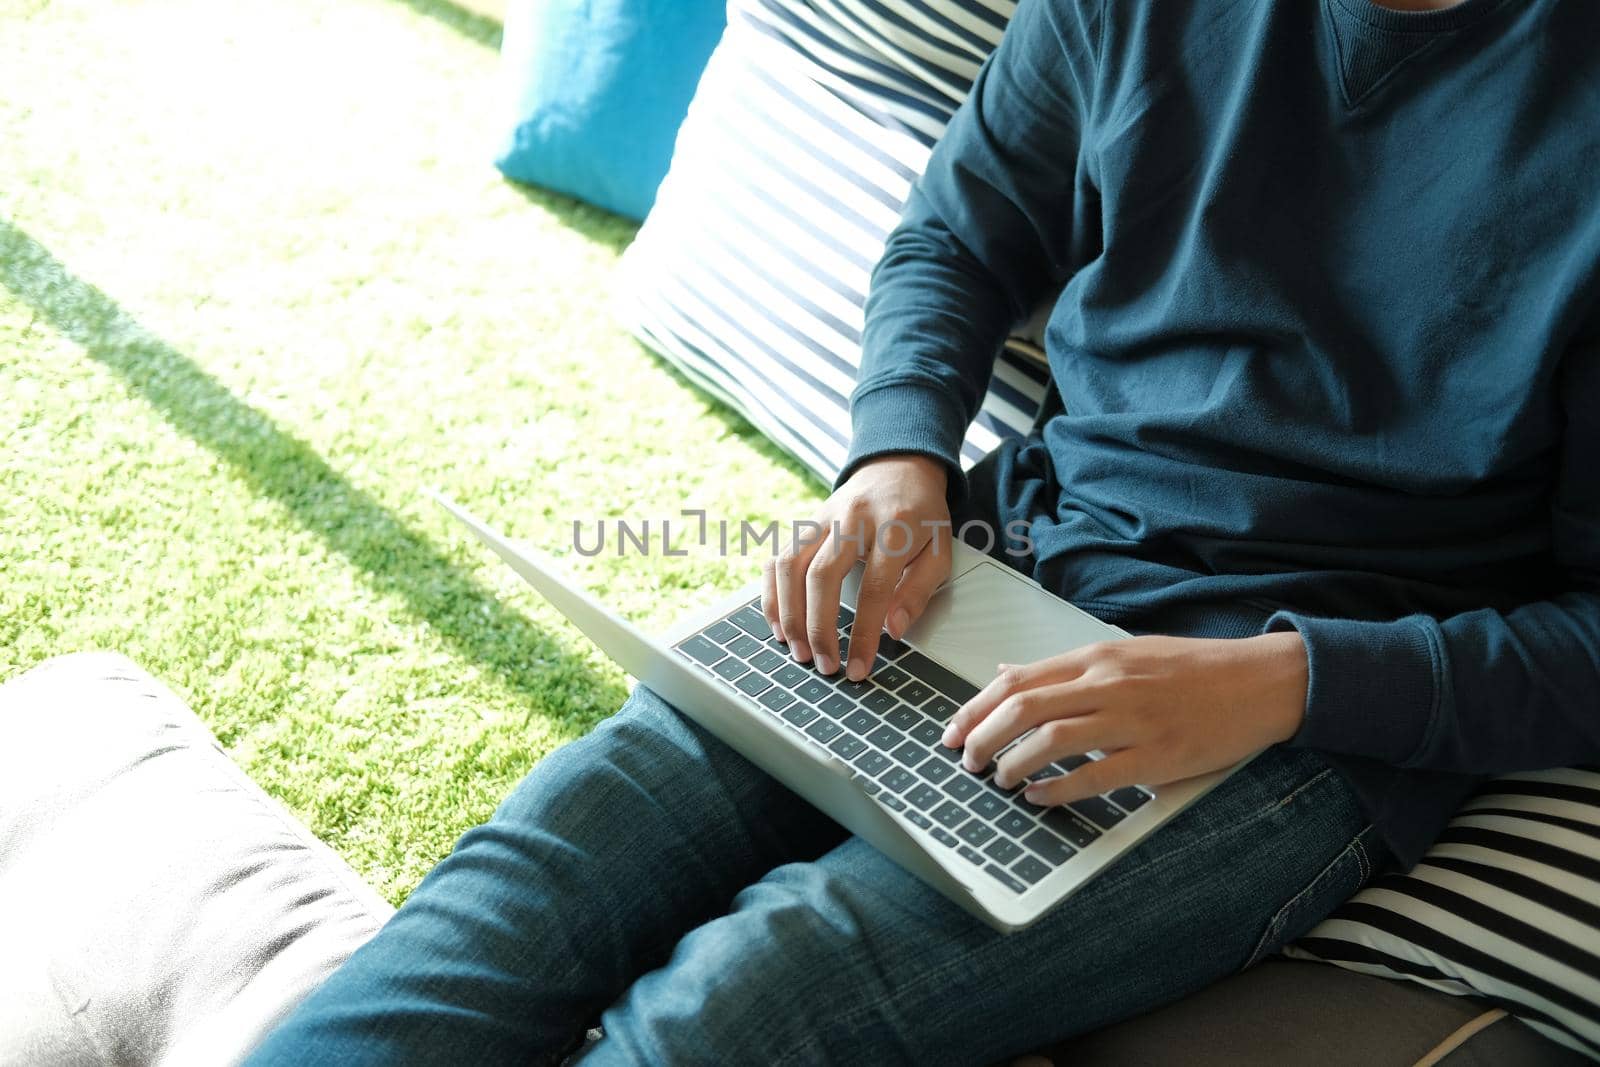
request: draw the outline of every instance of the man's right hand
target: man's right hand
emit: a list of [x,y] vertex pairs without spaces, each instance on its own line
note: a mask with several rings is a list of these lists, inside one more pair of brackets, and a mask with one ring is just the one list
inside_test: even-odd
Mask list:
[[918,617],[951,570],[951,519],[946,499],[947,471],[940,462],[920,455],[890,455],[866,462],[829,497],[816,521],[822,533],[810,544],[789,543],[778,557],[765,565],[762,609],[776,637],[787,643],[798,662],[814,661],[818,670],[829,675],[840,669],[836,627],[843,581],[857,560],[865,561],[850,638],[847,674],[854,681],[866,677],[884,629],[898,640]]

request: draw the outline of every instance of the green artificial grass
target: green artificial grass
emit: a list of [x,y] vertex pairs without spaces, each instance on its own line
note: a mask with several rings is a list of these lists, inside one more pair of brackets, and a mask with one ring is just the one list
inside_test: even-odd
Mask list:
[[436,485],[512,533],[551,547],[583,582],[647,627],[663,627],[685,608],[748,579],[756,564],[693,547],[688,558],[582,556],[570,550],[573,519],[666,517],[693,506],[736,522],[808,516],[823,490],[739,419],[719,409],[619,330],[609,314],[613,269],[633,226],[570,200],[505,184],[488,163],[497,104],[493,25],[436,0],[285,0],[269,5],[219,5],[201,0],[0,0],[0,596],[0,679],[62,652],[105,648],[125,652],[186,697],[246,769],[396,902],[545,753],[589,729],[624,698],[627,679],[422,494]]

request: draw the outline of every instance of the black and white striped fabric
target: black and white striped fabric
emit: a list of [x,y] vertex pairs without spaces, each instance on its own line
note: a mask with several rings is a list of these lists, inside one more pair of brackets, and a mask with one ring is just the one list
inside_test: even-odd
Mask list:
[[1494,780],[1462,809],[1420,864],[1410,874],[1381,877],[1286,951],[1290,955],[1320,960],[1383,977],[1409,979],[1449,993],[1487,997],[1550,1038],[1600,1060],[1600,771],[1568,769],[1515,775]]
[[[703,75],[653,210],[624,258],[622,315],[641,339],[829,481],[844,462],[849,438],[848,399],[857,371],[869,274],[935,141],[966,94],[980,64],[1000,39],[1016,0],[729,0],[729,27]],[[1036,360],[1012,351],[1001,356],[985,404],[964,445],[963,459],[971,463],[1006,437],[1026,433],[1046,390],[1046,374]]]

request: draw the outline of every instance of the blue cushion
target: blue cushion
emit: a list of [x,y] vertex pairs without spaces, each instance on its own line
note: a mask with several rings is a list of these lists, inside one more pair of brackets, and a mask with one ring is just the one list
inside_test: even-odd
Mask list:
[[501,55],[513,108],[510,129],[495,164],[509,178],[554,189],[636,219],[645,217],[670,162],[674,141],[701,73],[726,24],[724,0],[513,0],[507,11]]

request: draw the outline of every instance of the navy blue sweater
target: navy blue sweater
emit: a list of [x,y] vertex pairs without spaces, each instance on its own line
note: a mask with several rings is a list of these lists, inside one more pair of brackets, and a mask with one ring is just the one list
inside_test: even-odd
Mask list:
[[1236,635],[1293,627],[1305,637],[1311,674],[1303,725],[1292,744],[1323,750],[1354,784],[1397,856],[1410,865],[1482,774],[1600,761],[1600,4],[1592,0],[1469,0],[1440,12],[1401,15],[1363,0],[1026,0],[934,153],[872,278],[849,466],[888,452],[926,453],[952,466],[1008,330],[1059,289],[1045,343],[1063,408],[1028,447],[1044,461],[1007,464],[1006,506],[1032,522],[1036,578],[1075,602],[1133,630]]

